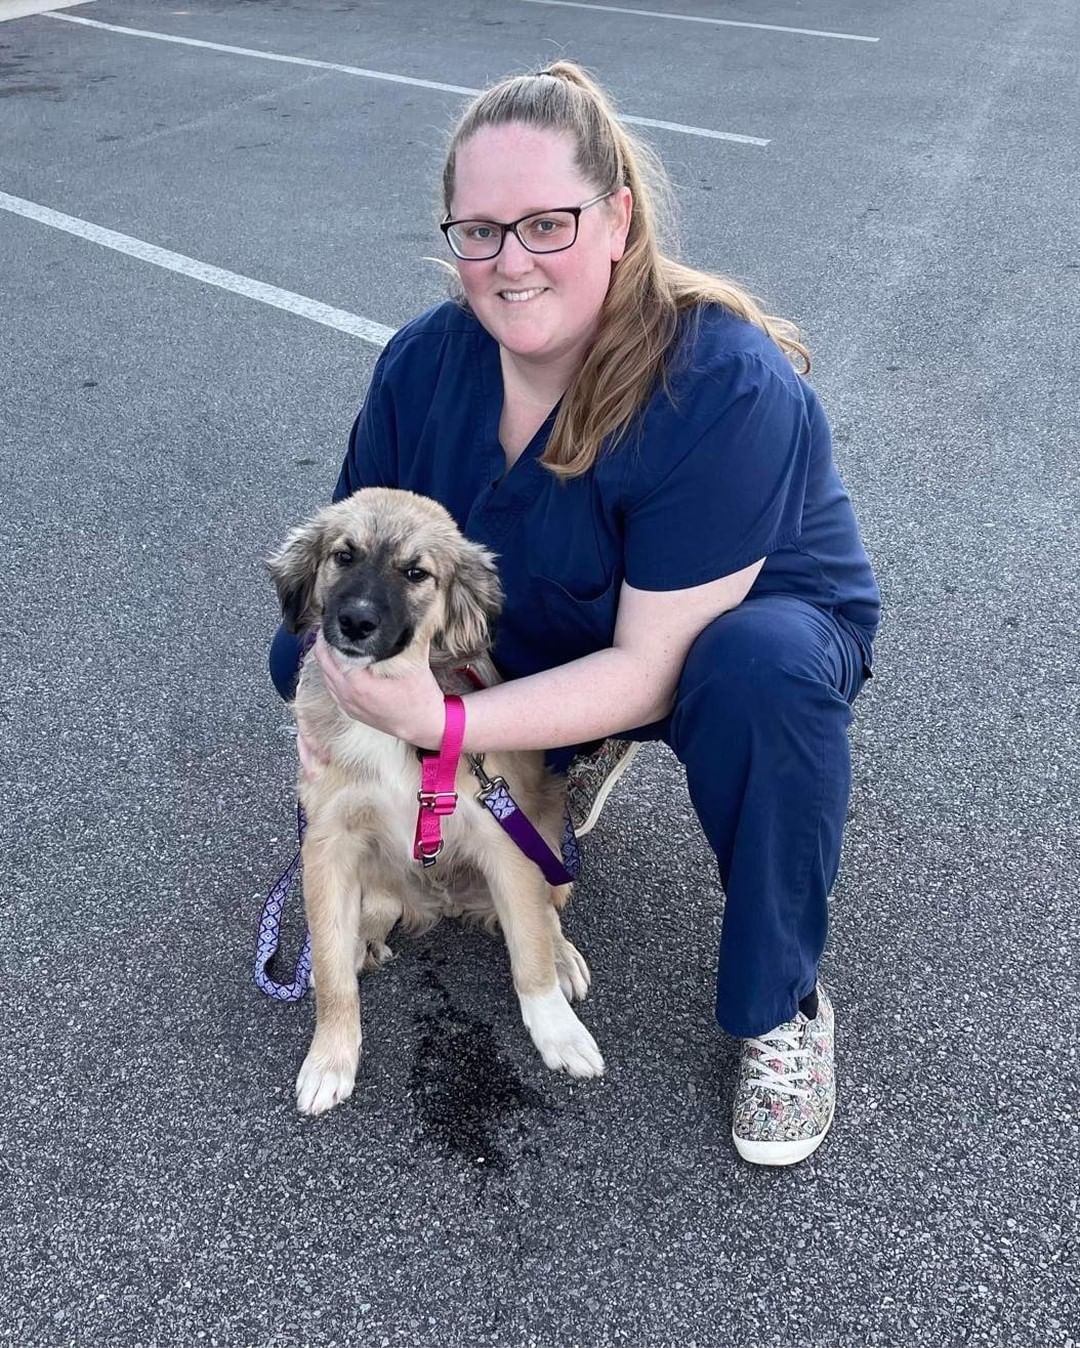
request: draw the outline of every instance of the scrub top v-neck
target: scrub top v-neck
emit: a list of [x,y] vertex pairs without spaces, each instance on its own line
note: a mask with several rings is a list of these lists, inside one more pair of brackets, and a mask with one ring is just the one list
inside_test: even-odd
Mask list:
[[557,413],[556,407],[509,469],[499,437],[503,384],[498,345],[468,310],[446,302],[399,330],[380,357],[364,404],[356,420],[334,500],[366,486],[400,487],[442,502],[464,533],[496,554],[505,596],[493,657],[506,678],[551,668],[612,645],[621,584],[662,591],[691,588],[767,558],[751,594],[792,593],[834,613],[853,629],[868,664],[880,601],[846,492],[833,465],[829,428],[812,389],[762,331],[715,306],[701,309],[683,321],[665,389],[658,387],[618,447],[603,450],[592,468],[574,479],[559,479],[540,463]]
[[[481,329],[476,367],[480,383],[481,431],[479,449],[486,463],[486,483],[472,504],[465,526],[467,535],[494,547],[494,537],[512,529],[514,520],[527,509],[530,501],[543,489],[548,472],[539,463],[557,415],[559,404],[554,407],[512,464],[508,464],[499,433],[504,397],[504,386],[498,345]],[[484,539],[471,531],[470,526],[486,530]]]

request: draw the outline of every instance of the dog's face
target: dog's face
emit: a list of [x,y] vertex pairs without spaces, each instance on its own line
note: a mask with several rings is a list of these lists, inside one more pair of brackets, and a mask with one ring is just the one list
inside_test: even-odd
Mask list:
[[501,591],[492,554],[463,538],[447,511],[430,499],[405,491],[369,487],[324,510],[292,532],[282,547],[266,561],[276,586],[286,627],[293,633],[321,625],[325,640],[343,656],[367,664],[389,660],[415,646],[431,645],[459,661],[478,655],[491,645],[493,624],[501,603]]

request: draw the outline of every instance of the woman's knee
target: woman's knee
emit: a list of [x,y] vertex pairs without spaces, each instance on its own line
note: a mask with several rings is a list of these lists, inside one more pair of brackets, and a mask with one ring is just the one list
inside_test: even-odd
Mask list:
[[731,730],[736,724],[783,720],[804,713],[820,715],[823,708],[838,717],[846,728],[849,718],[847,703],[836,688],[827,647],[830,634],[822,626],[831,620],[825,615],[806,611],[810,606],[794,601],[790,605],[749,601],[711,622],[699,635],[687,655],[678,686],[673,716],[674,728],[689,717],[698,723],[702,715]]

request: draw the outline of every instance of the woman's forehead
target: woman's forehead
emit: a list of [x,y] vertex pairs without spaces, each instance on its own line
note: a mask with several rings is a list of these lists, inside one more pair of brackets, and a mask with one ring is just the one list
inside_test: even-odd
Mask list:
[[502,126],[482,128],[459,147],[455,159],[455,175],[452,211],[456,217],[479,217],[510,220],[532,211],[577,204],[589,195],[589,186],[576,165],[576,146],[571,135],[515,124]]

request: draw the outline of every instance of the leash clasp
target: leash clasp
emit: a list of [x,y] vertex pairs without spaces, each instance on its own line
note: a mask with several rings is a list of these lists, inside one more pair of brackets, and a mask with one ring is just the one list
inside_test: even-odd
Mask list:
[[488,778],[485,773],[485,778],[477,795],[478,800],[487,805],[492,798],[502,792],[509,796],[506,780],[502,777]]

